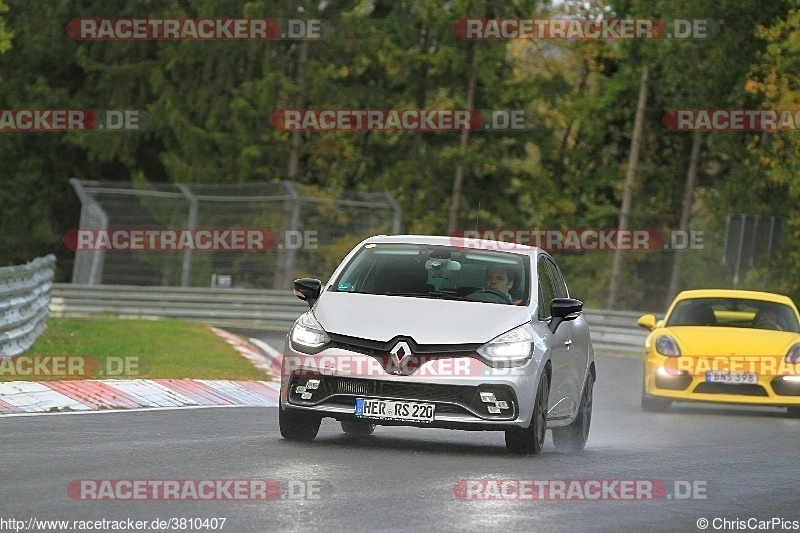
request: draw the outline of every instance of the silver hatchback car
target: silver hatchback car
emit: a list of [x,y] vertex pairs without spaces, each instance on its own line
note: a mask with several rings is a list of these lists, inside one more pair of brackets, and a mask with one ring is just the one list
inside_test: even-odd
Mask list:
[[376,236],[361,242],[346,256],[327,284],[309,277],[294,281],[294,293],[309,304],[310,310],[298,318],[286,338],[282,367],[279,421],[282,437],[303,442],[316,438],[322,417],[337,418],[345,432],[368,435],[379,425],[390,425],[504,431],[507,449],[518,454],[539,454],[549,428],[557,449],[583,450],[588,437],[592,412],[592,393],[596,372],[588,326],[582,314],[582,302],[571,298],[561,272],[552,257],[541,249],[502,242],[431,236]]

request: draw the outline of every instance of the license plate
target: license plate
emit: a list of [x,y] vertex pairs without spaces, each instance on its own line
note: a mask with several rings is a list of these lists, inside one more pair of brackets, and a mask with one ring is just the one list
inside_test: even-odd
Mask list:
[[729,372],[707,371],[706,374],[706,382],[711,383],[740,384],[756,384],[758,381],[758,374],[754,373],[740,372]]
[[391,400],[387,400],[363,398],[356,398],[355,409],[355,415],[359,417],[370,418],[396,420],[404,420],[422,422],[430,422],[434,420],[435,405],[423,403]]

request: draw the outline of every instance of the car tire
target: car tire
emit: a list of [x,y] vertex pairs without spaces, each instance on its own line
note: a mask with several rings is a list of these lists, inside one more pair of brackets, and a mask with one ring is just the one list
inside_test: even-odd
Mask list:
[[641,397],[641,410],[647,412],[663,412],[668,410],[672,403],[669,399],[652,396],[648,394],[643,390]]
[[341,427],[344,433],[355,435],[359,435],[366,436],[374,433],[376,426],[375,424],[359,421],[341,421]]
[[547,419],[549,388],[549,381],[547,373],[543,372],[538,386],[530,425],[525,428],[516,428],[505,431],[505,442],[508,451],[521,455],[535,455],[540,453],[544,443],[547,427]]
[[285,410],[279,406],[279,421],[280,433],[284,439],[292,441],[312,441],[317,435],[321,422],[321,417],[313,414],[306,413],[289,410]]
[[556,427],[552,428],[552,436],[555,447],[560,450],[570,452],[576,452],[584,449],[587,441],[591,424],[593,401],[593,391],[594,379],[591,373],[587,376],[576,419],[570,424],[563,427]]
[[789,417],[796,418],[800,418],[800,407],[787,407],[787,413]]

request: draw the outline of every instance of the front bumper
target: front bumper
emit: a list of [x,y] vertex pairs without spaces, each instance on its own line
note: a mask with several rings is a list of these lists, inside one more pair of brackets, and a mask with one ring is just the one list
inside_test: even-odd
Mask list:
[[[396,425],[474,430],[502,430],[514,427],[526,427],[530,424],[536,388],[541,370],[541,362],[531,358],[524,366],[503,369],[492,368],[479,358],[466,355],[448,357],[450,361],[430,360],[420,365],[417,370],[409,375],[390,374],[373,356],[339,348],[323,350],[317,354],[309,355],[294,350],[287,338],[284,348],[281,382],[281,408],[309,412],[341,420],[361,420],[381,425]],[[430,422],[355,417],[355,398],[371,398],[435,404],[434,420]],[[482,401],[481,392],[494,394],[495,402]],[[306,389],[309,378],[316,381],[314,389]],[[490,412],[489,407],[505,406],[498,412]]]
[[[771,406],[781,407],[788,406],[800,406],[800,378],[797,374],[768,372],[758,374],[757,382],[750,384],[711,383],[707,381],[705,372],[668,372],[664,370],[668,358],[659,356],[651,356],[646,359],[644,392],[652,397],[666,398],[678,401],[693,401]],[[770,368],[781,368],[776,364]]]

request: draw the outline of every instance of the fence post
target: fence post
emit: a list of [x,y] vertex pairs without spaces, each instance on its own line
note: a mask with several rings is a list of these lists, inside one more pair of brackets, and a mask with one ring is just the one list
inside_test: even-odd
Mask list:
[[281,184],[286,192],[286,199],[283,206],[280,228],[276,235],[276,251],[277,255],[275,276],[273,283],[273,289],[286,289],[291,287],[295,261],[296,251],[292,248],[287,249],[284,245],[286,240],[285,236],[289,230],[296,231],[299,224],[300,207],[298,194],[293,181],[281,180]]
[[[104,250],[77,250],[72,275],[72,283],[82,283],[96,285],[102,283],[104,256]],[[107,230],[109,221],[106,213],[97,201],[85,190],[81,181],[72,177],[69,181],[81,202],[81,216],[79,226],[79,231],[85,229],[92,229]],[[88,261],[88,276],[85,270]]]
[[393,211],[392,223],[392,227],[391,234],[396,235],[400,234],[401,228],[401,211],[400,207],[392,195],[388,190],[384,190],[384,196],[386,200],[390,205]]
[[[190,208],[187,223],[187,228],[190,232],[196,229],[198,209],[198,201],[194,194],[183,184],[176,184],[190,204]],[[181,287],[188,287],[190,279],[192,258],[192,251],[190,246],[184,252],[181,275]]]
[[[298,231],[301,206],[299,196],[293,182],[285,181],[285,185],[291,196],[291,205],[290,230],[293,234]],[[287,250],[286,259],[282,285],[280,288],[292,288],[293,275],[296,258],[296,248],[292,246]],[[278,240],[277,243],[280,246],[282,242],[285,246],[287,239],[277,235]],[[284,236],[287,234],[285,231]]]

